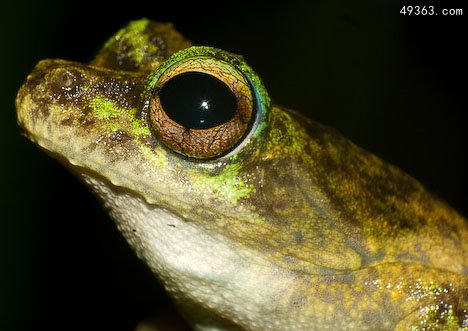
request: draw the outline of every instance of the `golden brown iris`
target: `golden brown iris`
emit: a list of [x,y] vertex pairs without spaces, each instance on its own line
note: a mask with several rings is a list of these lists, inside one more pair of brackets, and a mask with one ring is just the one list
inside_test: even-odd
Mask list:
[[[161,75],[154,88],[150,104],[150,123],[155,133],[161,142],[174,151],[187,156],[199,159],[212,158],[227,153],[240,142],[247,132],[254,116],[254,98],[248,81],[238,69],[229,63],[209,57],[200,56],[186,59],[171,66]],[[199,73],[209,75],[223,83],[235,96],[236,108],[233,116],[225,122],[215,126],[206,128],[191,128],[178,123],[169,116],[161,101],[161,91],[170,80],[185,73]]]

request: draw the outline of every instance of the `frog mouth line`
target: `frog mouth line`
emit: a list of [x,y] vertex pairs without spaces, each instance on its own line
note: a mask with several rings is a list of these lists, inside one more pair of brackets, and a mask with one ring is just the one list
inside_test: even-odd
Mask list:
[[[35,137],[26,129],[24,133],[30,139],[38,145],[44,152],[63,165],[81,180],[84,174],[103,182],[108,186],[112,188],[114,192],[119,192],[123,194],[130,194],[139,198],[147,204],[160,209],[168,210],[180,219],[189,223],[193,221],[181,214],[178,210],[192,210],[189,204],[175,196],[170,196],[158,190],[156,185],[151,187],[152,193],[160,199],[148,199],[144,193],[136,188],[134,189],[124,184],[132,182],[124,174],[107,170],[101,171],[93,166],[94,162],[83,163],[72,156],[67,155],[69,152],[62,152],[56,148],[56,144],[52,140],[43,137],[35,133]],[[124,178],[121,182],[116,182],[104,174],[110,174],[114,177]],[[223,215],[227,217],[229,215]]]
[[[171,205],[182,205],[186,203],[178,198],[174,204],[174,198],[171,198],[172,204],[166,204],[149,201],[145,198],[144,194],[113,182],[108,178],[93,170],[83,165],[74,162],[59,153],[49,149],[35,139],[38,145],[48,154],[66,167],[79,178],[83,179],[83,176],[89,176],[103,182],[115,192],[122,194],[130,194],[136,196],[140,199],[153,207],[169,211],[173,215],[184,222],[190,223],[193,221],[185,217],[175,208],[167,207]],[[295,273],[308,275],[314,277],[327,277],[352,275],[354,273],[379,267],[397,265],[417,265],[431,270],[435,270],[446,273],[450,273],[456,275],[463,275],[450,270],[433,267],[429,265],[412,261],[385,261],[387,262],[365,265],[360,268],[352,270],[341,270],[330,268],[320,265],[314,265],[317,272],[313,272],[300,270],[294,270]],[[162,196],[164,194],[157,192]]]
[[[107,186],[112,187],[113,192],[119,192],[122,194],[132,194],[148,204],[156,208],[167,210],[175,216],[185,222],[194,222],[178,211],[181,209],[190,210],[190,206],[184,201],[172,196],[170,197],[156,190],[156,187],[152,187],[152,191],[156,193],[158,197],[162,197],[161,202],[148,200],[142,192],[126,187],[126,185],[114,182],[106,176],[102,175],[98,170],[93,170],[92,164],[87,165],[77,161],[73,157],[68,157],[58,151],[55,152],[56,148],[48,146],[56,146],[51,140],[38,135],[34,136],[26,129],[22,133],[33,141],[50,156],[58,161],[73,172],[77,177],[82,178],[84,174],[101,181],[105,182]],[[312,276],[339,276],[349,275],[356,272],[385,265],[407,264],[418,265],[433,270],[439,270],[442,272],[448,272],[459,275],[462,275],[451,270],[436,268],[426,264],[410,261],[388,261],[381,263],[365,265],[360,268],[351,270],[339,270],[320,265],[311,264],[316,272],[306,271],[297,269],[293,271],[302,274],[306,274]],[[117,174],[117,177],[125,177],[123,176]],[[180,206],[177,208],[172,206]]]
[[[74,158],[66,156],[59,151],[54,151],[54,149],[47,146],[47,143],[54,145],[51,140],[43,137],[39,139],[37,137],[32,137],[30,133],[26,132],[25,135],[39,146],[43,151],[68,169],[79,178],[81,178],[82,174],[95,178],[101,181],[105,181],[106,185],[112,187],[114,191],[119,191],[123,192],[127,191],[132,194],[137,196],[148,204],[158,208],[164,208],[156,202],[148,200],[143,193],[128,188],[121,184],[116,183],[106,176],[100,174],[98,170],[94,170],[81,162],[78,161]],[[161,195],[164,195],[154,188],[151,189]],[[182,201],[178,201],[179,203],[183,203]],[[120,173],[121,178],[123,177]]]

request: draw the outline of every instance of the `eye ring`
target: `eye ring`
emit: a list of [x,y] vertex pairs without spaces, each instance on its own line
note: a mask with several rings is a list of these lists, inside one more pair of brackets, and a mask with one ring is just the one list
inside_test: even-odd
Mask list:
[[[259,109],[258,94],[249,76],[244,74],[246,72],[254,77],[256,83],[261,85],[260,81],[238,56],[209,47],[198,46],[183,50],[175,54],[159,67],[149,78],[149,120],[151,128],[160,142],[175,152],[195,159],[210,159],[226,154],[240,144],[252,129],[253,124],[257,122]],[[192,125],[193,122],[185,121],[184,114],[180,115],[175,114],[177,110],[166,109],[168,104],[173,106],[174,102],[170,103],[165,102],[164,94],[177,93],[182,83],[190,80],[190,76],[201,78],[205,75],[207,80],[216,80],[221,89],[226,90],[225,94],[232,94],[235,99],[233,114],[221,114],[221,119],[217,118],[209,125]],[[175,105],[184,104],[184,96],[193,92],[196,96],[198,87],[189,84],[189,92],[181,93],[182,101],[177,101],[178,93],[171,100],[175,100]],[[269,101],[268,97],[261,86],[263,100]],[[202,100],[200,105],[208,109],[208,103]],[[224,109],[218,107],[218,111],[224,112]]]

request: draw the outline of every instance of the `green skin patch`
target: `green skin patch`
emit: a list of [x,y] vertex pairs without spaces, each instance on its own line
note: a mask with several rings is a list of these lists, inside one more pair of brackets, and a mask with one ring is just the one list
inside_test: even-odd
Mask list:
[[153,53],[157,51],[157,47],[153,44],[149,42],[149,37],[147,34],[143,33],[148,25],[149,21],[146,19],[141,19],[143,20],[133,21],[127,26],[118,31],[116,35],[105,44],[104,47],[105,48],[109,46],[116,41],[122,42],[128,45],[130,50],[129,54],[132,59],[136,64],[140,64],[144,60],[145,53],[149,52]]
[[[126,116],[117,123],[113,123],[110,127],[112,132],[123,130],[131,132],[135,136],[149,136],[151,133],[150,129],[147,123],[143,122],[136,117],[137,110],[136,108],[126,109],[120,107],[112,101],[108,99],[98,96],[96,96],[90,99],[89,104],[95,115],[99,119],[104,120],[115,119],[121,116]],[[131,127],[127,127],[129,123]],[[125,124],[120,126],[119,124]]]
[[94,96],[89,102],[90,107],[92,108],[96,117],[100,119],[107,119],[119,117],[123,110],[123,109],[114,104],[111,100],[98,96]]
[[[223,244],[250,252],[270,266],[281,286],[281,274],[293,278],[295,283],[278,296],[275,311],[292,320],[285,328],[307,329],[442,330],[466,330],[468,323],[468,235],[467,222],[455,211],[402,171],[354,145],[334,130],[305,118],[293,111],[272,104],[259,78],[240,56],[210,47],[192,47],[171,25],[140,20],[130,23],[111,38],[90,65],[60,60],[44,60],[39,63],[19,91],[17,101],[18,121],[32,140],[78,169],[83,169],[142,199],[149,206],[166,210],[195,227],[222,239]],[[233,151],[215,160],[201,161],[181,156],[161,144],[153,133],[148,116],[151,93],[166,70],[192,57],[208,57],[236,68],[250,83],[256,102],[256,120],[250,133]],[[216,305],[209,312],[225,317]],[[242,324],[245,329],[254,329],[256,325]]]
[[271,130],[269,130],[266,140],[266,153],[263,154],[264,157],[274,157],[279,154],[286,153],[297,158],[306,158],[311,156],[304,153],[304,149],[307,144],[308,138],[307,133],[297,120],[296,122],[290,114],[280,111],[276,108],[272,108],[275,113],[274,120],[282,124],[279,125],[271,125]]
[[219,194],[223,196],[227,200],[235,204],[241,199],[245,199],[249,197],[251,193],[255,193],[255,188],[252,184],[248,184],[245,182],[238,176],[239,170],[242,166],[241,161],[236,163],[232,163],[225,166],[222,171],[215,175],[204,174],[200,176],[199,172],[195,171],[191,171],[193,178],[193,184],[196,185],[198,190],[210,192],[214,195]]

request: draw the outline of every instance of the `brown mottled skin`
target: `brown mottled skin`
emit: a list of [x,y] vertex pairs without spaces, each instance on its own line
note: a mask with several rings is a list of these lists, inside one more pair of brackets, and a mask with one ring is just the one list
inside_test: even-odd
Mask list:
[[[188,224],[265,263],[266,279],[272,279],[271,284],[253,283],[252,288],[259,288],[259,297],[269,297],[268,287],[282,289],[273,301],[259,308],[259,315],[243,311],[241,305],[252,303],[247,295],[237,304],[225,299],[206,303],[201,294],[189,291],[172,276],[165,276],[163,268],[145,252],[139,251],[139,234],[127,233],[123,223],[117,223],[124,235],[172,293],[183,314],[194,327],[202,330],[210,323],[219,329],[280,330],[468,330],[468,223],[453,209],[427,191],[420,183],[398,169],[356,146],[332,129],[304,118],[296,112],[274,105],[270,108],[265,131],[240,150],[235,157],[224,158],[222,167],[209,168],[165,150],[152,134],[136,134],[121,122],[125,112],[136,109],[135,118],[142,127],[148,124],[144,86],[148,73],[173,52],[188,47],[189,43],[170,26],[151,22],[143,32],[156,47],[154,51],[147,51],[137,64],[126,51],[131,47],[124,36],[108,43],[89,66],[60,60],[47,60],[39,63],[19,92],[17,102],[19,123],[31,138],[43,147],[87,171],[88,175],[108,184],[108,194],[132,194],[149,205],[161,206]],[[201,180],[191,177],[194,171],[211,180],[226,176],[222,186],[244,184],[249,193],[236,198],[222,196],[222,189],[195,189]],[[89,103],[97,93],[121,107],[123,113],[116,119],[98,118]],[[162,165],[169,163],[169,170],[161,175],[161,168],[149,165],[149,157],[138,152],[139,145],[166,153]],[[128,177],[115,175],[114,170],[121,163],[133,173],[147,175],[141,184]],[[78,147],[70,148],[48,142],[70,136],[76,138]],[[103,121],[113,121],[123,127],[108,134],[102,130]],[[115,219],[120,220],[118,208],[105,196],[103,202]],[[240,264],[261,268],[263,264],[246,260]],[[224,173],[226,164],[237,167],[235,172]],[[98,184],[91,184],[102,198],[103,190]],[[91,153],[90,157],[80,159],[80,153]],[[100,163],[88,161],[97,155]],[[218,287],[212,297],[222,294]]]

